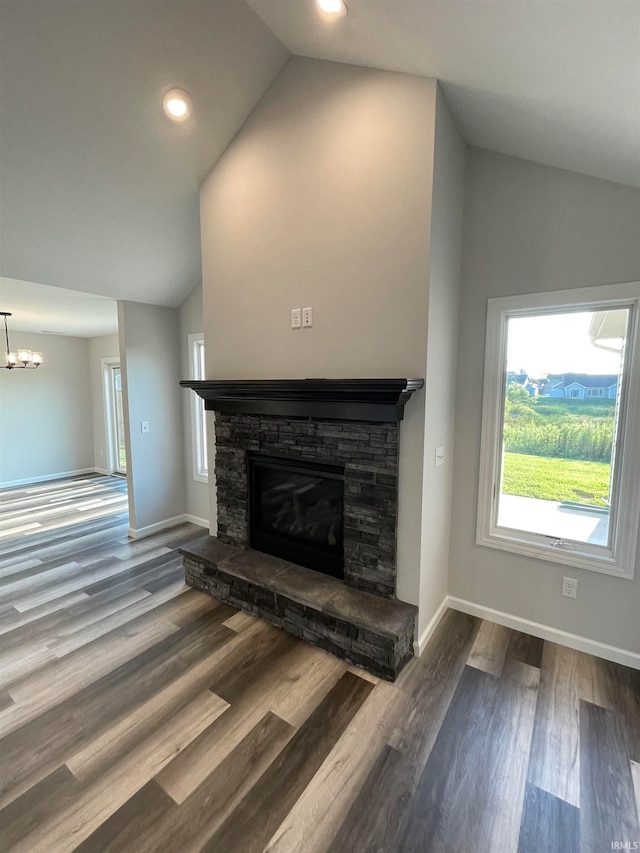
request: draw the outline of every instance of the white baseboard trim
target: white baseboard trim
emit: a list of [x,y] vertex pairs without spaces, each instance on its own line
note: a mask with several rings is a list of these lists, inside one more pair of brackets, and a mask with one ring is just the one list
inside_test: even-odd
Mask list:
[[203,518],[200,518],[190,514],[184,514],[184,520],[191,523],[202,527],[209,531],[210,527],[210,524],[208,520]]
[[445,596],[432,618],[424,629],[421,634],[414,642],[414,654],[417,658],[421,655],[440,621],[448,608],[449,604],[448,596]]
[[87,468],[55,473],[34,477],[9,481],[0,482],[0,489],[9,488],[34,483],[59,480],[91,473],[95,473],[97,469],[92,467]]
[[449,596],[446,601],[448,607],[540,638],[636,669],[640,669],[640,654],[616,647],[522,618],[468,601]]
[[128,537],[134,539],[141,539],[152,535],[163,530],[171,528],[183,523],[188,519],[185,514],[171,518],[149,525],[139,528],[135,528],[129,527],[128,532]]
[[99,468],[97,467],[93,469],[95,473],[97,473],[106,476],[111,476],[112,472],[107,469]]

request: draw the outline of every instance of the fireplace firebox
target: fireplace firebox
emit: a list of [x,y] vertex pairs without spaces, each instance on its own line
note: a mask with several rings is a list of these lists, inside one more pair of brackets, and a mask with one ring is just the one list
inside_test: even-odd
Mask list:
[[249,531],[251,547],[340,579],[344,577],[343,521],[344,513],[344,466],[250,452],[248,456],[249,470]]

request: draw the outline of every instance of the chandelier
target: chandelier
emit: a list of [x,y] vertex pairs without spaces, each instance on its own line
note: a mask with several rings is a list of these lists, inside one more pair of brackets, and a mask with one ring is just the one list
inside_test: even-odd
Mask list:
[[43,356],[41,352],[33,352],[27,349],[21,349],[14,351],[10,350],[7,321],[7,317],[13,316],[10,312],[0,312],[0,316],[3,316],[4,324],[6,348],[5,358],[6,364],[2,366],[6,369],[34,369],[43,363]]

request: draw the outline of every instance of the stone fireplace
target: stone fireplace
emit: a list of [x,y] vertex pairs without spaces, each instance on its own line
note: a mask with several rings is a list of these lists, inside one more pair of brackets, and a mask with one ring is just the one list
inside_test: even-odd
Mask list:
[[218,513],[217,537],[208,536],[182,549],[186,582],[391,680],[412,655],[415,608],[395,599],[399,428],[405,402],[423,382],[419,380],[303,380],[275,382],[182,382],[203,396],[206,409],[215,411],[216,456],[215,461]]

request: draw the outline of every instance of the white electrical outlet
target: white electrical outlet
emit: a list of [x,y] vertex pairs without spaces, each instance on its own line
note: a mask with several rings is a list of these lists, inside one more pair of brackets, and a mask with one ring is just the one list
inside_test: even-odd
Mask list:
[[575,599],[577,598],[577,594],[578,580],[573,578],[563,577],[562,582],[562,594],[563,596]]
[[302,327],[312,327],[313,323],[313,311],[312,307],[302,308]]
[[296,329],[301,328],[302,323],[301,312],[301,308],[291,309],[291,328]]
[[149,433],[149,422],[147,421],[141,421],[141,433],[145,434]]

